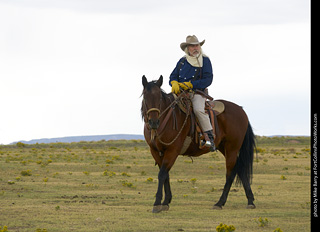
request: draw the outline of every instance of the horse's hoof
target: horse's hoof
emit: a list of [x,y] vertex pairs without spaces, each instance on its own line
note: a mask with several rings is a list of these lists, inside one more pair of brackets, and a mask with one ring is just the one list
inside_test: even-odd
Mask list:
[[168,211],[169,209],[169,205],[162,205],[161,211]]
[[214,205],[213,208],[215,210],[222,210],[222,206]]
[[253,204],[249,204],[249,206],[248,204],[246,208],[249,209],[255,209],[257,207]]
[[152,213],[158,213],[162,211],[162,205],[157,205],[153,207]]

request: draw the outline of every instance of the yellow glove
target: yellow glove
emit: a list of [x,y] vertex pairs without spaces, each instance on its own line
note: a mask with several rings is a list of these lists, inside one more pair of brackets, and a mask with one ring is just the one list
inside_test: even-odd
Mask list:
[[180,93],[180,89],[179,84],[177,81],[171,81],[172,88],[171,92],[175,93],[176,94]]
[[185,90],[192,89],[193,87],[192,83],[190,82],[185,82],[181,83],[178,83],[181,88]]

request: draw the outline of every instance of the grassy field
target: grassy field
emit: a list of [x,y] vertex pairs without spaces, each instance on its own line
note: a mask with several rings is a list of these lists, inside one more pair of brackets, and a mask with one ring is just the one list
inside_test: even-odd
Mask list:
[[169,211],[156,214],[151,213],[157,186],[158,168],[154,166],[154,162],[144,141],[111,141],[25,145],[21,143],[0,146],[0,227],[7,226],[8,231],[173,231],[216,231],[216,227],[221,223],[234,226],[236,231],[273,231],[278,228],[285,232],[300,231],[310,231],[310,149],[309,138],[297,137],[269,138],[259,136],[257,145],[259,153],[254,162],[254,171],[252,188],[255,196],[256,209],[250,210],[246,209],[247,202],[243,188],[233,185],[227,202],[223,210],[213,210],[212,206],[219,200],[225,181],[225,158],[218,152],[207,154],[192,160],[188,157],[179,157],[170,173],[173,198]]

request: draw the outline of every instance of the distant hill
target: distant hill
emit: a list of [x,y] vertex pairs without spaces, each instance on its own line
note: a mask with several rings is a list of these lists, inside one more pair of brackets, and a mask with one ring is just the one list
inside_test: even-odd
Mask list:
[[[48,143],[58,143],[56,142],[67,143],[84,141],[88,142],[93,141],[99,141],[103,140],[107,141],[112,140],[145,140],[143,135],[133,134],[113,134],[109,135],[103,135],[81,136],[73,136],[53,138],[49,138],[35,139],[28,141],[17,141],[10,144],[16,144],[17,142],[21,142],[25,144]],[[291,143],[306,144],[306,145],[310,144],[310,136],[290,136],[277,135],[273,136],[256,136],[257,141],[257,145],[278,143],[281,144]]]
[[85,141],[96,141],[107,140],[105,141],[112,140],[144,140],[144,136],[143,135],[129,134],[114,134],[110,135],[102,135],[82,136],[71,136],[67,137],[51,138],[35,139],[28,141],[19,141],[11,143],[12,144],[16,144],[17,142],[21,142],[26,144],[47,143],[54,143],[58,142],[67,143]]

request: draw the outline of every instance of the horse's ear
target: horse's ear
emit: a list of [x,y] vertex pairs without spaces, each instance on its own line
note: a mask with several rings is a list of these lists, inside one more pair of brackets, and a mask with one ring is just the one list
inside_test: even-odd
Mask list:
[[146,77],[145,76],[144,74],[142,77],[142,83],[145,89],[146,85],[147,87],[148,82]]
[[156,85],[160,88],[162,86],[163,82],[163,77],[162,74],[156,83]]

